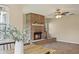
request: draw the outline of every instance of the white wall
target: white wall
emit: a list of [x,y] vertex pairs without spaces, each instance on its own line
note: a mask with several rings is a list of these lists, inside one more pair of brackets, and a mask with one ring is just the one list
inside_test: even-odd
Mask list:
[[57,41],[62,41],[66,42],[75,43],[79,44],[79,15],[73,15],[71,16],[65,16],[61,19],[53,19],[49,24],[49,32],[52,37],[56,37],[57,39]]
[[14,25],[15,26],[20,30],[24,29],[23,28],[23,10],[22,12],[23,9],[22,8],[23,6],[19,4],[14,4],[12,5],[8,5],[9,9],[9,14],[10,24]]

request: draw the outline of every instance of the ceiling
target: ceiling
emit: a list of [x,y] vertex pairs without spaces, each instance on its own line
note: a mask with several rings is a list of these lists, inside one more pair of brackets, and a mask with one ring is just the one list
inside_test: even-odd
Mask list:
[[[48,17],[50,17],[53,16],[49,14],[53,14],[56,10],[56,9],[60,8],[59,9],[65,10],[63,11],[68,11],[76,14],[77,16],[79,13],[79,4],[25,4],[23,7],[23,12],[26,13],[30,13],[31,12],[40,14],[44,15]],[[51,16],[49,16],[49,15],[50,15]]]

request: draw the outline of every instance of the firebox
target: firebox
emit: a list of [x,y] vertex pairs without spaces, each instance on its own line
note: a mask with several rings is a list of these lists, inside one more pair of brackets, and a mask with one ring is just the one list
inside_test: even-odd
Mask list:
[[34,32],[34,40],[37,40],[42,38],[42,32]]

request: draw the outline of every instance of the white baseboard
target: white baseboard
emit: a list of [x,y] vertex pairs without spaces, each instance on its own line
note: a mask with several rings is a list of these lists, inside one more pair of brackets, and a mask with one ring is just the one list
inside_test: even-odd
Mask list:
[[56,41],[65,42],[70,43],[79,44],[78,42],[72,42],[60,40],[58,40]]

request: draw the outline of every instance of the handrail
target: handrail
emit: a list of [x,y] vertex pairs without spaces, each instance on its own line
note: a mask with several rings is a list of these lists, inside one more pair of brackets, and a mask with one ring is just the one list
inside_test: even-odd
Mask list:
[[11,44],[16,42],[6,42],[4,43],[0,43],[0,45]]

